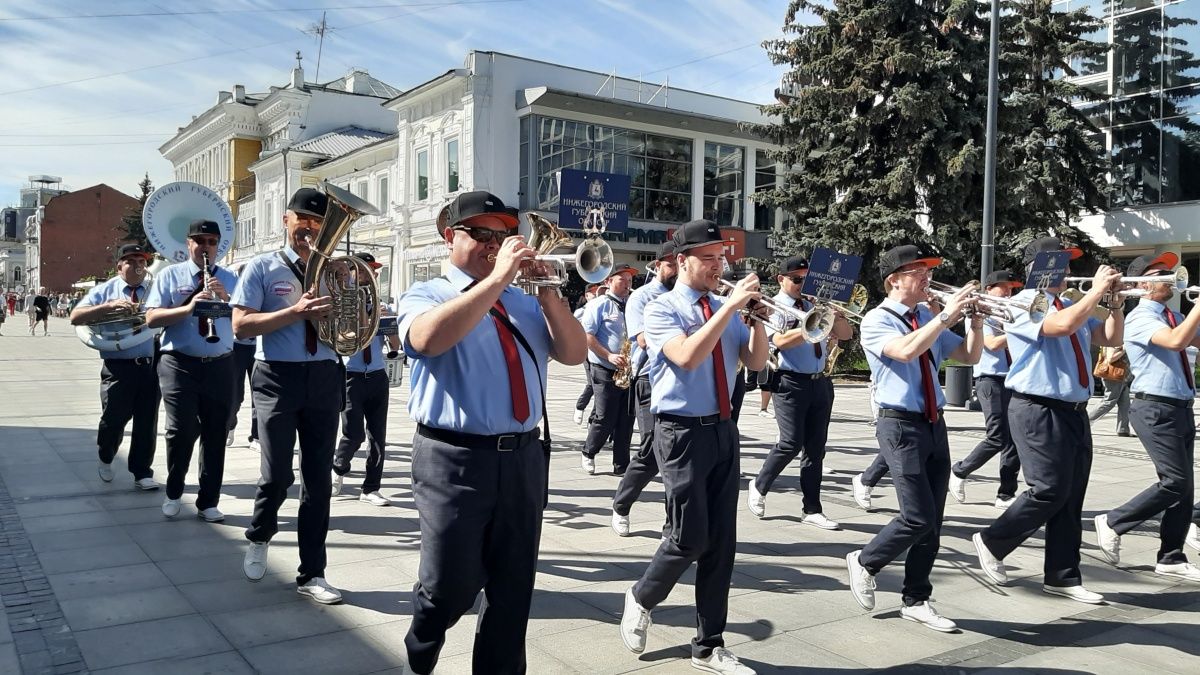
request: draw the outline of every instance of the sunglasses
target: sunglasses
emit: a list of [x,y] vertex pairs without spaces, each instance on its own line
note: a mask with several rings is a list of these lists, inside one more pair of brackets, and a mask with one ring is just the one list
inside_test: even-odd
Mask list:
[[451,228],[452,230],[461,231],[467,233],[470,238],[477,242],[486,244],[493,240],[499,245],[507,238],[518,234],[518,229],[504,230],[495,230],[481,227],[465,226],[459,225]]
[[804,276],[791,276],[787,277],[792,283],[800,285],[804,284],[806,277]]
[[203,246],[215,246],[219,245],[220,239],[213,237],[192,237],[192,240],[197,244]]

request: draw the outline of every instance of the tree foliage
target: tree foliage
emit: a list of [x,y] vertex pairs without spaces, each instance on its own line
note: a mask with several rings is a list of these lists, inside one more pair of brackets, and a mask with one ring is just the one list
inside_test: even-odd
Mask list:
[[151,244],[145,232],[142,215],[145,204],[149,197],[154,191],[154,187],[146,172],[142,181],[138,183],[140,194],[138,198],[138,205],[129,209],[123,217],[119,228],[125,233],[120,241],[135,243],[152,252],[155,250]]

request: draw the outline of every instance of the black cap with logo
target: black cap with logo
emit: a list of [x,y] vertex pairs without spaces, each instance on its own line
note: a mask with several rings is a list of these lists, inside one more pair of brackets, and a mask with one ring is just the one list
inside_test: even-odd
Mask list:
[[920,246],[912,244],[906,244],[891,248],[881,255],[878,262],[878,266],[881,279],[885,279],[890,275],[906,265],[922,263],[929,267],[935,267],[941,264],[942,258],[938,255]]
[[629,264],[619,263],[614,266],[607,278],[611,278],[620,274],[626,273],[632,276],[636,276],[637,270]]
[[368,264],[373,269],[381,268],[383,265],[377,262],[374,256],[368,252],[355,252],[353,255]]
[[1028,265],[1033,262],[1038,253],[1047,252],[1054,252],[1064,250],[1070,252],[1070,260],[1074,260],[1082,256],[1082,250],[1069,244],[1065,244],[1056,237],[1044,237],[1034,240],[1025,247],[1023,254],[1023,264]]
[[985,277],[984,289],[999,285],[1006,285],[1010,288],[1014,289],[1023,287],[1024,285],[1013,273],[1007,270],[995,270]]
[[780,273],[785,275],[794,272],[809,269],[809,262],[803,256],[792,256],[787,259],[780,268]]
[[454,199],[445,210],[446,216],[444,224],[439,217],[439,228],[457,225],[473,217],[484,215],[490,215],[498,217],[510,227],[517,227],[519,222],[517,209],[505,206],[501,199],[486,191],[473,191],[461,194]]
[[286,209],[298,214],[303,214],[323,219],[327,210],[328,199],[325,194],[314,188],[299,188],[292,196]]
[[220,238],[221,234],[219,225],[213,221],[200,219],[190,222],[187,233],[187,237],[199,235],[214,235]]
[[114,260],[118,262],[126,257],[133,256],[138,256],[143,258],[147,261],[153,260],[153,254],[144,247],[137,244],[125,244],[118,249],[115,255]]
[[1151,254],[1140,256],[1134,259],[1129,265],[1126,272],[1126,276],[1132,277],[1147,276],[1146,271],[1151,265],[1160,264],[1166,268],[1164,274],[1168,271],[1175,268],[1179,263],[1179,258],[1177,254],[1168,251],[1158,254]]
[[676,252],[675,245],[672,239],[667,239],[660,247],[656,261],[666,260],[672,258]]
[[722,236],[719,228],[714,221],[703,219],[696,219],[688,222],[679,227],[673,234],[672,239],[674,246],[675,253],[683,253],[691,249],[716,243],[721,243],[725,241]]

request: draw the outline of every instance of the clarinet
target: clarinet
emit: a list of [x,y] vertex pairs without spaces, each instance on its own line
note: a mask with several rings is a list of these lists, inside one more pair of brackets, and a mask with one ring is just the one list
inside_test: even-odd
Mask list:
[[[205,317],[200,319],[202,323],[204,338],[207,343],[215,343],[220,341],[220,337],[217,333],[215,319],[211,317]],[[209,260],[207,252],[202,254],[203,258],[203,274],[202,281],[204,290],[207,290],[211,279],[209,268]]]

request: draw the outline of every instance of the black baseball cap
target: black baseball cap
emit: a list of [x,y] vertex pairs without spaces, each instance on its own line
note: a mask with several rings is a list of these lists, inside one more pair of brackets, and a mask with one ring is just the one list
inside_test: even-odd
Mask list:
[[885,279],[903,266],[918,263],[922,263],[931,268],[940,265],[942,261],[941,257],[923,247],[912,244],[906,244],[891,248],[881,255],[878,262],[878,266],[881,279]]
[[780,268],[780,274],[785,275],[789,273],[809,269],[809,262],[803,256],[792,256],[787,259]]
[[1070,252],[1070,260],[1074,260],[1082,256],[1083,253],[1081,249],[1064,243],[1056,237],[1042,237],[1033,241],[1024,249],[1023,260],[1023,264],[1028,265],[1033,262],[1038,253],[1064,250]]
[[995,270],[985,277],[984,289],[999,285],[1007,285],[1010,289],[1022,288],[1025,284],[1017,278],[1014,274],[1007,270]]
[[213,221],[200,219],[190,222],[187,233],[187,237],[199,235],[214,235],[220,238],[221,234],[219,225]]
[[1129,265],[1126,272],[1126,276],[1134,277],[1145,276],[1146,270],[1151,266],[1157,264],[1162,264],[1169,270],[1173,269],[1179,264],[1179,259],[1178,255],[1172,252],[1164,252],[1156,255],[1152,254],[1140,256],[1134,259]]
[[667,239],[660,247],[656,261],[667,260],[674,256],[676,252],[674,243],[671,239]]
[[298,214],[304,214],[323,219],[327,210],[328,199],[325,194],[314,188],[299,188],[292,196],[286,209]]
[[118,262],[123,259],[130,256],[138,256],[142,257],[148,262],[153,259],[153,254],[144,247],[137,244],[125,244],[118,249],[116,254],[114,260]]
[[621,263],[615,265],[612,270],[606,278],[606,280],[623,273],[628,273],[631,277],[637,275],[638,271],[629,264]]
[[674,231],[672,238],[675,253],[681,254],[691,249],[715,243],[723,243],[724,240],[716,223],[710,220],[698,219],[687,222]]
[[377,262],[374,256],[368,252],[355,252],[353,255],[368,264],[373,269],[381,268],[383,265]]
[[474,217],[484,215],[492,215],[500,218],[511,228],[516,228],[519,222],[517,209],[505,206],[501,199],[486,191],[473,191],[458,195],[444,210],[445,218],[444,223],[439,213],[438,226],[441,231],[446,227],[457,225]]
[[721,278],[726,281],[733,283],[736,283],[749,276],[753,273],[755,273],[754,270],[744,269],[735,269],[731,268],[722,272]]

